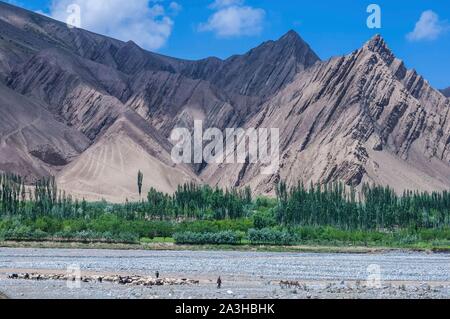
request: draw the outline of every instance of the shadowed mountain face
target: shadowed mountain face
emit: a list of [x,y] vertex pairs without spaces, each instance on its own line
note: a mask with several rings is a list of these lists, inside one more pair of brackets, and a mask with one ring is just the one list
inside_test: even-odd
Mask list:
[[449,87],[446,89],[440,91],[447,97],[450,97],[450,87]]
[[[192,180],[226,187],[252,185],[259,193],[271,193],[276,182],[282,178],[293,184],[299,181],[324,183],[339,180],[356,187],[365,181],[391,185],[400,191],[406,188],[428,189],[444,189],[450,186],[448,100],[414,71],[408,70],[387,47],[382,38],[377,36],[350,55],[322,62],[297,33],[291,31],[276,41],[269,41],[243,55],[237,55],[225,60],[212,58],[196,61],[188,61],[164,56],[143,50],[131,41],[126,43],[79,29],[69,29],[62,23],[0,2],[0,127],[1,137],[0,170],[20,173],[31,179],[57,173],[59,184],[73,194],[91,199],[105,198],[112,201],[136,198],[135,179],[139,168],[147,177],[145,186],[171,192],[181,183]],[[174,165],[170,157],[172,146],[168,138],[173,127],[193,127],[194,120],[204,120],[204,127],[280,127],[281,151],[281,171],[271,176],[261,175],[259,165],[206,165],[198,166]]]
[[53,175],[88,148],[89,140],[80,132],[56,120],[52,113],[41,103],[27,98],[0,84],[0,170],[17,172],[29,177]]

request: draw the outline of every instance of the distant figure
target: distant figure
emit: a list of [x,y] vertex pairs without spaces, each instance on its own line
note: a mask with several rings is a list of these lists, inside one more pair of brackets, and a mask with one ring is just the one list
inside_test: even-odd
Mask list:
[[157,280],[158,279],[159,279],[160,274],[159,271],[156,271],[155,275]]
[[221,289],[222,283],[221,277],[219,277],[217,281],[217,288],[220,289]]

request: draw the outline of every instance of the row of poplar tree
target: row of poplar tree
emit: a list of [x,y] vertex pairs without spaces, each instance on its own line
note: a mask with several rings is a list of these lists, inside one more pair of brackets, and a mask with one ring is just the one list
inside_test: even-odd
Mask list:
[[56,182],[54,177],[44,178],[37,181],[31,186],[25,184],[25,179],[18,175],[3,173],[0,176],[0,215],[5,216],[13,216],[36,217],[48,215],[52,215],[56,217],[71,217],[77,215],[81,215],[83,208],[86,210],[87,205],[86,201],[79,202],[78,199],[74,201],[70,195],[66,197],[66,193],[62,191],[58,191]]
[[194,184],[196,183],[188,183],[179,186],[173,195],[160,192],[153,188],[147,193],[147,201],[143,201],[135,203],[126,203],[126,212],[133,212],[137,215],[138,219],[147,219],[151,218],[168,219],[215,219],[217,220],[242,218],[248,215],[249,207],[252,203],[252,197],[250,188],[246,188],[242,190],[213,188],[209,186]]
[[343,229],[386,229],[415,227],[420,228],[440,228],[450,226],[450,193],[446,191],[434,193],[405,191],[402,196],[398,196],[390,187],[363,185],[361,191],[357,193],[354,189],[348,189],[344,184],[337,182],[327,185],[311,185],[307,188],[301,183],[294,187],[289,188],[282,181],[277,188],[278,207],[276,213],[277,221],[283,225],[316,226],[333,226]]
[[[389,187],[363,185],[359,192],[348,188],[343,184],[338,182],[327,185],[311,185],[307,188],[302,184],[289,188],[283,181],[277,185],[277,206],[271,211],[281,226],[333,226],[343,229],[387,229],[413,227],[422,228],[438,228],[450,226],[450,193],[446,191],[429,193],[406,191],[400,197]],[[150,190],[145,201],[127,203],[120,205],[107,204],[107,212],[129,219],[145,220],[156,219],[235,219],[250,216],[253,205],[251,188],[226,190],[189,183],[180,186],[173,195],[165,194],[154,189]],[[58,190],[55,179],[51,177],[38,181],[32,186],[27,186],[23,178],[12,174],[0,174],[0,216],[19,216],[33,218],[44,216],[63,218],[89,218],[104,214],[106,204],[102,205],[75,200]]]
[[146,201],[134,202],[127,202],[122,205],[108,205],[105,209],[101,209],[104,205],[84,201],[73,200],[71,196],[66,196],[65,191],[59,191],[54,177],[46,178],[35,182],[34,186],[26,186],[23,178],[17,175],[9,174],[0,174],[0,216],[20,216],[33,218],[47,216],[63,218],[96,217],[106,212],[113,213],[123,218],[143,220],[184,218],[197,219],[235,219],[243,217],[248,213],[248,207],[252,202],[251,192],[249,188],[242,190],[224,190],[190,183],[179,186],[175,194],[169,195],[158,191],[152,188],[148,193]]

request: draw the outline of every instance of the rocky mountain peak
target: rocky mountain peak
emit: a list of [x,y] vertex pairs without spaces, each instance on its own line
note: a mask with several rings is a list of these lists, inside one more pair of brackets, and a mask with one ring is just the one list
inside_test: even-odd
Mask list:
[[299,41],[304,42],[300,35],[294,30],[291,29],[280,38],[279,41]]
[[385,40],[384,39],[381,35],[382,34],[375,34],[370,40],[366,42],[366,47],[370,50],[374,51],[378,51],[380,49],[387,49],[387,45]]
[[303,61],[308,63],[309,62],[313,64],[320,59],[313,51],[310,47],[295,30],[290,30],[280,38],[276,41],[273,42],[274,46],[279,47],[286,49],[292,48],[293,52],[296,56],[298,58],[304,57],[308,57],[309,60]]
[[383,37],[379,34],[377,34],[374,36],[364,45],[363,50],[366,50],[375,53],[379,54],[382,58],[387,64],[391,64],[395,59],[395,55],[393,53],[389,48],[386,42]]

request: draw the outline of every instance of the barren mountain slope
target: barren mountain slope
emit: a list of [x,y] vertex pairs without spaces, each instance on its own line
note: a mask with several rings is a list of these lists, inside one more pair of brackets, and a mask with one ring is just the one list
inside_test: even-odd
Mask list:
[[299,72],[314,65],[320,59],[295,31],[290,31],[276,41],[269,41],[262,44],[256,48],[243,55],[236,55],[226,60],[212,80],[215,85],[225,89],[225,91],[237,93],[248,96],[268,97],[277,92],[287,84],[291,82]]
[[122,45],[122,42],[79,29],[74,28],[70,30],[64,23],[58,22],[45,16],[40,15],[0,1],[0,72],[3,76],[8,75],[11,69],[18,64],[23,63],[33,55],[42,50],[52,48],[58,48],[66,50],[87,58],[94,59],[107,63],[114,64],[114,60],[112,55],[116,48]]
[[84,135],[56,120],[53,115],[37,102],[28,99],[0,84],[0,170],[18,173],[26,177],[39,176],[48,176],[57,172],[62,166],[66,165],[89,146],[89,141]]
[[192,119],[205,120],[204,127],[216,127],[223,129],[230,127],[242,126],[249,117],[259,111],[259,107],[266,99],[291,82],[299,72],[311,66],[319,60],[317,56],[296,32],[291,31],[276,41],[269,41],[243,55],[236,55],[224,61],[214,58],[197,61],[184,61],[177,65],[173,64],[174,70],[165,72],[149,71],[144,67],[142,72],[136,74],[130,87],[134,95],[126,102],[130,107],[135,109],[157,127],[162,129],[164,135],[169,136],[171,130],[176,126],[192,128]]
[[126,79],[115,69],[76,56],[58,49],[46,49],[31,57],[26,63],[16,66],[12,71],[7,83],[14,90],[35,100],[41,101],[47,105],[50,110],[63,119],[71,126],[75,127],[93,141],[104,129],[107,129],[126,108],[119,99],[111,95],[108,91],[126,92],[127,88]]
[[450,102],[413,71],[409,71],[392,54],[381,37],[376,36],[362,48],[349,55],[318,64],[299,75],[297,79],[266,104],[263,110],[248,123],[248,127],[275,127],[280,129],[281,165],[280,173],[270,176],[262,176],[258,165],[211,166],[202,175],[204,179],[212,184],[227,185],[253,185],[260,192],[273,192],[274,183],[281,178],[294,185],[297,181],[326,183],[337,180],[343,181],[348,185],[358,186],[363,182],[372,182],[390,185],[400,192],[406,189],[447,189],[450,184],[450,155],[448,151],[450,132],[448,113]]
[[[132,41],[123,42],[79,29],[70,29],[64,23],[0,2],[0,124],[1,139],[0,169],[24,174],[31,178],[58,172],[58,180],[67,191],[94,200],[103,198],[113,201],[123,201],[125,197],[136,199],[136,176],[139,169],[144,172],[145,193],[150,186],[170,193],[181,182],[201,179],[213,185],[228,187],[250,185],[259,193],[273,193],[276,182],[283,178],[293,185],[299,181],[325,183],[342,179],[348,185],[358,186],[365,182],[388,184],[400,192],[406,188],[427,190],[446,189],[450,186],[449,148],[450,132],[448,113],[450,101],[442,93],[432,88],[425,79],[396,59],[379,35],[352,54],[322,62],[297,33],[291,31],[276,41],[269,41],[243,55],[237,55],[225,60],[211,58],[195,61],[176,59],[143,50]],[[261,165],[196,165],[196,172],[202,172],[198,178],[188,166],[174,166],[170,158],[171,145],[167,140],[173,127],[191,127],[196,119],[205,120],[204,127],[275,127],[280,129],[281,147],[281,169],[279,173],[267,176],[260,173]]]
[[133,73],[137,70],[147,69],[156,70],[175,70],[176,65],[181,65],[183,61],[143,50],[131,41],[127,43],[78,28],[70,28],[64,23],[0,1],[0,60],[3,66],[0,70],[0,74],[7,72],[18,63],[22,63],[33,55],[42,50],[52,48],[62,49],[90,60],[107,65],[128,73]]
[[[30,74],[45,72],[45,77],[49,73],[55,81],[68,79],[58,77],[60,70],[48,70],[52,61],[57,53],[63,65],[76,59],[86,70],[92,69],[91,74],[105,74],[112,77],[109,83],[90,81],[91,86],[103,87],[107,93],[136,110],[152,124],[162,127],[166,137],[175,125],[189,123],[192,108],[206,114],[213,114],[205,119],[215,118],[207,124],[221,127],[242,125],[251,113],[257,112],[259,105],[268,97],[292,81],[298,72],[312,65],[320,59],[295,32],[291,31],[276,41],[269,41],[243,55],[237,55],[225,60],[210,58],[197,61],[189,61],[168,57],[143,50],[131,41],[125,43],[76,28],[69,29],[65,24],[40,15],[0,2],[0,21],[2,28],[0,43],[0,71],[5,78],[22,92],[28,94],[31,89],[17,83],[25,80],[15,78],[25,70]],[[86,79],[80,72],[80,67],[75,67],[73,75]],[[50,85],[50,89],[58,84],[39,81],[36,85]],[[64,92],[61,88],[56,87],[51,91]],[[88,60],[97,63],[95,68]],[[100,68],[98,64],[103,64],[104,68]]]
[[0,80],[19,93],[39,102],[69,126],[77,129],[94,142],[129,108],[135,110],[152,126],[156,127],[165,137],[169,137],[172,127],[191,127],[195,119],[205,120],[204,126],[224,128],[243,125],[252,114],[257,113],[262,102],[279,89],[292,81],[296,73],[314,64],[319,59],[305,42],[292,30],[277,41],[269,41],[243,55],[237,55],[225,60],[212,58],[196,61],[189,61],[172,58],[145,51],[131,41],[125,43],[83,30],[74,28],[70,29],[64,23],[0,2],[0,22],[2,26],[0,34]]
[[121,115],[117,121],[105,132],[97,142],[58,174],[57,179],[59,187],[78,198],[84,198],[95,201],[104,199],[113,202],[122,202],[126,199],[133,200],[139,200],[137,185],[137,176],[138,170],[142,171],[144,175],[143,192],[144,198],[151,187],[164,192],[171,193],[175,191],[178,185],[193,181],[200,182],[190,167],[183,165],[174,165],[170,157],[171,148],[170,143],[145,121],[132,111],[128,111]]
[[158,128],[167,138],[174,127],[182,127],[193,128],[193,120],[203,120],[208,127],[224,127],[231,122],[238,122],[238,112],[235,112],[234,108],[228,101],[226,95],[208,82],[200,79],[195,80],[179,74],[164,72],[144,71],[136,75],[130,87],[132,92],[137,92],[125,103],[128,107],[135,110],[151,124]]
[[[81,30],[67,28],[64,24],[0,2],[0,21],[4,27],[0,32],[0,55],[7,65],[3,70],[5,75],[4,82],[11,88],[1,87],[10,94],[2,96],[0,111],[4,116],[0,124],[2,132],[2,162],[0,169],[25,175],[29,180],[56,173],[64,168],[60,176],[85,173],[85,168],[77,166],[88,156],[94,161],[99,160],[98,167],[102,160],[95,151],[111,148],[126,157],[133,155],[138,162],[128,168],[133,171],[127,177],[119,165],[108,171],[106,165],[102,170],[107,172],[107,177],[115,176],[115,193],[108,182],[91,174],[76,177],[75,183],[62,179],[66,188],[84,196],[97,199],[105,197],[115,201],[123,201],[127,195],[134,196],[137,170],[141,169],[148,175],[147,184],[169,192],[175,189],[178,183],[197,179],[187,167],[168,169],[170,143],[123,103],[131,96],[129,75],[122,72],[118,68],[126,69],[134,56],[127,56],[127,50],[135,45],[114,40]],[[157,69],[168,69],[156,56],[139,48],[136,60],[143,54],[146,65],[150,64],[151,57],[156,57],[154,64]],[[118,150],[113,148],[110,143],[112,136],[124,149]],[[101,54],[103,44],[109,45],[109,58]],[[81,159],[76,157],[87,148],[91,141],[95,142]],[[23,131],[27,133],[25,141],[16,138]],[[99,185],[104,196],[99,196],[95,185]],[[100,138],[108,130],[108,138]],[[74,165],[76,170],[66,174]],[[120,193],[116,189],[128,189]],[[45,159],[44,163],[34,157]],[[166,62],[171,58],[160,58]],[[66,165],[74,159],[73,165]],[[114,163],[114,158],[107,161]],[[169,171],[168,177],[163,176]]]
[[108,91],[124,92],[128,89],[126,76],[113,68],[63,52],[59,49],[47,49],[40,52],[17,70],[13,70],[9,85],[17,91],[44,104],[70,126],[77,129],[95,143],[70,165],[64,167],[57,177],[60,187],[76,197],[94,200],[106,199],[113,202],[122,202],[127,198],[138,199],[136,188],[136,178],[138,170],[142,170],[146,178],[144,188],[145,194],[151,186],[166,192],[173,192],[179,184],[198,179],[187,167],[172,167],[170,156],[171,145],[166,138],[161,135],[147,122],[115,97],[110,95]]

